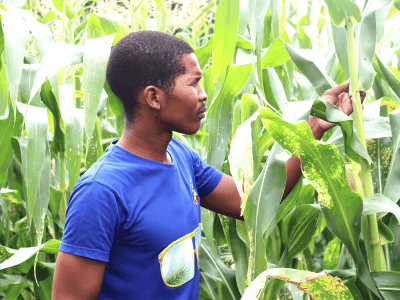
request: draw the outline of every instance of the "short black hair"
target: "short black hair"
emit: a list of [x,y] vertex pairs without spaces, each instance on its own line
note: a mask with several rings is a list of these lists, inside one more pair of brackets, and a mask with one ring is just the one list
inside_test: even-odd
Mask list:
[[131,122],[134,115],[139,91],[143,88],[152,85],[163,89],[167,94],[173,91],[176,77],[186,72],[182,59],[182,54],[190,54],[194,52],[193,48],[184,40],[172,35],[157,31],[141,31],[133,32],[125,36],[113,47],[108,62],[106,72],[106,79],[110,88],[113,92],[120,100],[124,109],[124,114],[127,121]]

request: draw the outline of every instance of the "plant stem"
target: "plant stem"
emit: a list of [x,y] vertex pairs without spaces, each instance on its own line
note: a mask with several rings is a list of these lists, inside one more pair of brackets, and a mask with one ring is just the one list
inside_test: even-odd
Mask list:
[[[367,149],[366,144],[363,118],[360,94],[360,89],[357,74],[357,66],[355,56],[353,23],[346,17],[346,28],[348,56],[350,75],[350,85],[349,94],[352,98],[355,121],[356,125],[357,135],[364,148]],[[372,271],[385,271],[386,269],[385,261],[382,261],[383,253],[379,238],[377,219],[376,214],[372,214],[362,218],[362,232],[364,237],[367,250],[369,264]],[[360,156],[361,174],[361,180],[363,184],[364,198],[373,195],[373,191],[370,170],[370,163],[365,159]]]

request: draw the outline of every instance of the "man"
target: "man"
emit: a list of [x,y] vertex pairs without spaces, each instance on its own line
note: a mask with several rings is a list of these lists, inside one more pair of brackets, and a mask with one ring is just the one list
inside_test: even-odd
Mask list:
[[[199,268],[197,262],[198,243],[201,236],[200,205],[210,210],[243,220],[240,216],[240,197],[233,178],[207,165],[198,154],[172,136],[173,131],[188,134],[196,133],[204,116],[206,95],[199,83],[202,73],[192,48],[183,40],[161,32],[142,31],[132,33],[121,39],[112,50],[107,67],[107,81],[111,89],[121,101],[124,108],[125,118],[124,132],[119,140],[113,142],[98,161],[79,179],[71,195],[66,215],[65,231],[56,263],[53,287],[53,299],[189,299],[198,299],[199,285]],[[345,83],[326,92],[323,97],[349,115],[352,110],[351,100],[347,93],[350,83]],[[287,196],[298,180],[301,174],[299,158],[293,157],[287,161],[287,179],[283,199]],[[315,138],[320,139],[325,131],[334,126],[311,116],[309,123]]]

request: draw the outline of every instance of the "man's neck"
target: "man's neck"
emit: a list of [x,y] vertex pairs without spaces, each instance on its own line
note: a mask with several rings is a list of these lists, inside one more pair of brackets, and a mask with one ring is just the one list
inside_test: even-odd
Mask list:
[[141,157],[152,160],[164,163],[171,163],[169,155],[167,153],[167,147],[172,138],[172,131],[171,133],[163,131],[164,132],[157,132],[157,130],[153,130],[148,127],[144,126],[138,126],[133,125],[131,126],[126,126],[121,137],[117,143],[117,145],[134,154]]

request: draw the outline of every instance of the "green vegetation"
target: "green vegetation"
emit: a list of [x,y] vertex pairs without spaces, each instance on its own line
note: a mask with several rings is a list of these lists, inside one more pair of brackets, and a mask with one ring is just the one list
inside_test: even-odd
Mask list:
[[[400,73],[399,69],[400,49],[400,0],[295,0],[249,0],[189,1],[155,0],[105,1],[49,0],[3,1],[0,5],[0,236],[0,299],[50,299],[56,257],[63,232],[68,198],[76,181],[102,154],[105,148],[123,132],[123,108],[105,81],[105,69],[111,48],[128,32],[147,29],[164,31],[186,40],[194,48],[204,75],[201,83],[208,95],[206,116],[199,131],[192,136],[177,133],[173,134],[195,150],[209,164],[234,177],[238,187],[244,186],[242,211],[245,221],[240,221],[202,209],[202,240],[199,252],[200,270],[200,299],[363,299],[400,299],[400,293]],[[349,117],[327,101],[319,98],[325,90],[349,80],[354,112]],[[286,173],[285,164],[290,155],[301,157],[303,176],[281,205]],[[315,141],[306,122],[311,115],[338,125],[326,132],[321,141]],[[368,92],[362,105],[360,91]]]

